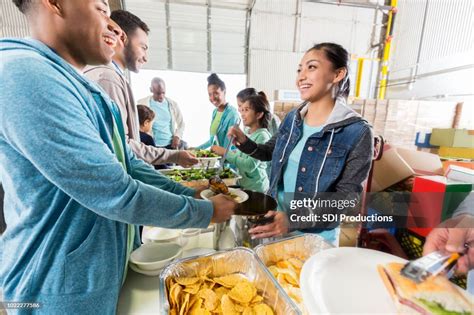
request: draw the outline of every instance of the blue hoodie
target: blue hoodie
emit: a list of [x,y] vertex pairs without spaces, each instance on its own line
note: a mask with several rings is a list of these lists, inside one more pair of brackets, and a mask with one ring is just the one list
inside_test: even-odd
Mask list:
[[[227,135],[229,128],[236,124],[239,120],[239,116],[236,109],[228,103],[227,103],[222,115],[216,134],[218,145],[225,148],[229,143],[230,140]],[[214,141],[214,137],[212,134],[209,139],[204,143],[196,147],[199,149],[207,149],[213,145],[217,143],[213,143]],[[213,110],[211,122],[213,121],[215,117],[217,112],[217,107]]]
[[128,146],[124,147],[128,174],[115,156],[112,141],[113,124],[110,99],[98,86],[89,81],[52,50],[36,40],[1,39],[0,44],[1,63],[0,70],[0,179],[5,191],[4,208],[7,228],[0,240],[0,280],[4,301],[42,302],[41,313],[114,314],[124,272],[127,242],[127,223],[177,228],[190,227],[204,228],[209,225],[213,211],[210,201],[196,200],[190,197],[194,191],[168,180],[134,155]]

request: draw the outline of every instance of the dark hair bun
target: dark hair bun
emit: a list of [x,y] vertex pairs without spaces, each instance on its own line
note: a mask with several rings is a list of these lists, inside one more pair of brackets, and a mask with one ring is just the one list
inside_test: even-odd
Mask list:
[[217,74],[216,73],[212,73],[207,79],[207,80],[209,84],[214,84],[216,82],[221,81]]
[[212,73],[207,79],[208,83],[208,87],[210,85],[215,85],[223,90],[225,90],[226,89],[225,84],[218,76],[216,73]]

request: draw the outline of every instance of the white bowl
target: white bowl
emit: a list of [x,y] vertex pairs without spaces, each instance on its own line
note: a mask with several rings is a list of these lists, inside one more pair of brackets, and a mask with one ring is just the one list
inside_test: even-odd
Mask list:
[[[241,203],[245,201],[249,198],[248,194],[242,190],[233,188],[229,188],[229,190],[231,193],[236,195],[239,199],[234,201],[238,202],[236,203]],[[207,190],[203,190],[200,194],[201,197],[206,200],[209,200],[209,198],[215,196],[216,194],[209,189],[205,189]]]
[[198,157],[198,163],[193,167],[198,168],[207,168],[209,165],[209,168],[211,168],[215,167],[217,163],[221,158],[222,157],[208,157],[206,158],[202,157]]
[[143,243],[153,242],[164,243],[174,242],[178,243],[181,235],[181,230],[177,229],[168,229],[164,228],[154,227],[145,226],[142,233],[142,237]]
[[158,270],[164,267],[168,264],[173,260],[180,257],[182,253],[182,247],[175,243],[148,243],[144,244],[130,254],[130,262],[134,263],[140,269],[149,271]]

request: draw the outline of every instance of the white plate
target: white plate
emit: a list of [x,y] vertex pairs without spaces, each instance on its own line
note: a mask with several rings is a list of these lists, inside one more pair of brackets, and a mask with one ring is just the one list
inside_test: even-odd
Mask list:
[[[249,198],[248,194],[240,189],[230,188],[229,187],[229,191],[234,194],[241,198],[240,199],[240,200],[236,202],[241,203],[245,201]],[[203,190],[200,194],[201,197],[206,200],[209,200],[209,198],[215,196],[215,195],[216,194],[209,189],[205,189],[207,190]]]
[[141,274],[149,276],[159,276],[162,270],[162,268],[160,269],[150,271],[148,270],[143,270],[141,269],[133,263],[131,262],[129,262],[129,267],[134,271]]
[[193,166],[196,168],[207,168],[207,167],[211,168],[215,167],[218,162],[221,158],[222,157],[197,157],[198,163]]
[[396,308],[394,303],[381,279],[377,270],[377,265],[392,262],[405,262],[407,261],[395,256],[381,252],[367,249],[346,247],[323,250],[309,258],[304,265],[300,277],[301,286],[304,302],[310,314],[328,313],[333,314],[397,314]]

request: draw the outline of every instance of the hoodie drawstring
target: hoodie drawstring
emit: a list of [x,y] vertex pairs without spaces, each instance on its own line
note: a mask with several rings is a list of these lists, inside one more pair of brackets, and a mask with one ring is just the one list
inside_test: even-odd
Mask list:
[[314,196],[313,198],[315,198],[318,192],[319,188],[319,180],[325,163],[327,158],[328,153],[330,149],[333,140],[334,132],[335,134],[335,129],[332,129],[330,138],[328,146],[326,150],[325,155],[321,164],[316,180],[316,184]]
[[279,161],[281,163],[282,163],[286,152],[286,150],[289,144],[292,134],[293,131],[296,118],[296,114],[293,119],[291,127],[289,136],[284,148],[283,152]]

